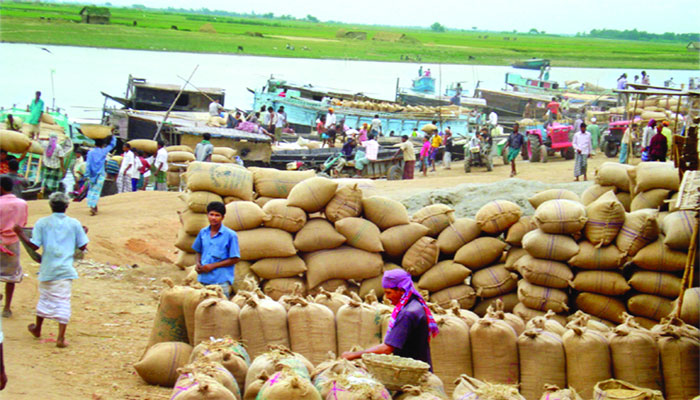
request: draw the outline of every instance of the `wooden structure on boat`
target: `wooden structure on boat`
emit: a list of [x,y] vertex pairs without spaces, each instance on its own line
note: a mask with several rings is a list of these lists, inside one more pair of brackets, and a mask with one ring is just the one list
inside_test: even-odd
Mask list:
[[220,128],[205,126],[198,127],[188,126],[178,126],[173,128],[175,133],[179,138],[179,144],[188,146],[194,148],[198,143],[202,141],[202,136],[208,132],[211,136],[210,142],[217,147],[227,147],[236,150],[236,154],[246,163],[246,166],[256,165],[269,164],[272,151],[271,145],[272,141],[269,136],[259,133],[253,133],[234,129]]

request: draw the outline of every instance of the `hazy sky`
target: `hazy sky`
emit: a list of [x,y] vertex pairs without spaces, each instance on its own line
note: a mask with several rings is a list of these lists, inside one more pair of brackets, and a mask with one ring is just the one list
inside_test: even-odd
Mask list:
[[700,31],[700,7],[697,0],[665,0],[659,1],[633,0],[486,0],[482,1],[468,0],[344,0],[272,0],[254,1],[204,0],[195,1],[175,0],[105,0],[119,6],[129,6],[135,3],[152,7],[199,8],[203,7],[231,11],[264,13],[272,12],[276,15],[289,14],[300,18],[310,14],[323,21],[332,20],[353,23],[423,26],[438,22],[450,28],[469,29],[476,25],[477,29],[507,31],[513,30],[524,31],[534,28],[552,33],[572,34],[602,28],[643,30],[656,33],[671,32],[679,33],[696,32]]

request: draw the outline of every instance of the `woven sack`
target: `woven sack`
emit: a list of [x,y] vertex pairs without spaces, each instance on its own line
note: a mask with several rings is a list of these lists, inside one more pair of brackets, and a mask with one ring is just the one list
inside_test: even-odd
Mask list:
[[439,256],[439,249],[436,242],[436,239],[425,236],[416,241],[406,252],[402,259],[401,267],[414,276],[419,276],[437,263]]
[[307,279],[309,288],[314,288],[319,284],[330,279],[351,279],[360,280],[378,276],[381,272],[382,267],[384,263],[380,254],[376,253],[372,253],[344,245],[335,249],[327,250],[322,250],[310,253],[307,253],[302,256],[307,266]]
[[663,326],[658,342],[661,356],[662,374],[664,378],[664,392],[667,400],[681,400],[694,398],[700,394],[700,388],[697,384],[700,380],[700,341],[683,334],[682,328],[674,326]]
[[573,234],[581,231],[585,225],[587,220],[585,207],[577,201],[565,200],[550,200],[543,203],[537,208],[533,219],[539,229],[547,233],[556,234]]
[[299,256],[295,255],[290,257],[276,258],[266,258],[258,261],[251,265],[251,269],[255,274],[261,278],[266,279],[284,278],[297,276],[302,274],[307,270],[306,265],[302,259]]
[[289,193],[288,199],[288,205],[298,207],[309,213],[321,211],[335,195],[338,184],[331,179],[320,177],[314,177],[303,181],[293,187]]
[[294,237],[294,247],[303,252],[311,252],[320,250],[336,248],[343,244],[346,240],[344,236],[337,232],[331,223],[322,218],[311,218],[304,226]]
[[260,208],[264,207],[265,204],[271,200],[276,199],[272,197],[258,196],[254,201]]
[[593,316],[606,320],[620,323],[624,322],[622,315],[626,310],[625,304],[619,300],[615,298],[603,295],[593,293],[581,292],[576,298],[576,305],[578,309]]
[[471,282],[476,291],[478,297],[487,298],[502,295],[512,292],[517,288],[517,274],[507,271],[504,264],[498,264],[493,266],[476,271],[472,277]]
[[195,290],[187,286],[175,286],[170,279],[165,278],[163,281],[167,286],[161,293],[149,340],[147,345],[147,349],[157,343],[164,342],[187,342],[188,340],[186,325],[184,317],[183,308],[184,300],[188,293]]
[[188,390],[196,382],[195,374],[202,378],[207,377],[212,379],[229,391],[233,395],[236,400],[240,400],[242,395],[240,388],[235,378],[223,365],[218,362],[207,360],[201,360],[189,364],[179,370],[180,376],[175,384],[176,390],[182,391],[172,394],[175,396],[179,395],[184,396],[184,392]]
[[380,240],[386,254],[395,257],[403,256],[403,255],[416,241],[424,236],[428,233],[429,229],[425,226],[421,224],[413,222],[413,223],[398,225],[387,229],[380,234]]
[[506,252],[505,267],[510,271],[517,271],[515,266],[518,260],[523,257],[529,254],[526,250],[519,247],[512,247]]
[[618,296],[623,295],[628,292],[631,288],[621,273],[614,271],[609,271],[591,270],[578,272],[571,285],[575,290],[583,292],[588,292],[611,296]]
[[297,232],[302,229],[307,221],[307,216],[305,211],[298,207],[288,205],[288,201],[285,199],[275,199],[268,202],[263,206],[262,210],[265,214],[263,221],[264,227],[281,229],[288,232],[293,233]]
[[519,380],[519,367],[516,331],[508,324],[502,320],[485,317],[481,319],[470,328],[470,342],[475,344],[472,348],[472,363],[474,372],[473,376],[477,379],[493,383],[516,384]]
[[337,190],[333,197],[328,203],[324,211],[326,217],[330,222],[334,223],[341,219],[348,217],[359,217],[362,213],[362,190],[358,188],[356,183],[341,187]]
[[446,260],[437,263],[423,274],[420,278],[417,285],[419,288],[427,290],[431,292],[435,292],[445,288],[463,283],[466,278],[471,274],[470,270],[464,266],[451,260]]
[[225,298],[219,287],[210,286],[205,288],[196,289],[192,291],[188,291],[183,300],[183,312],[188,338],[188,343],[193,344],[194,342],[194,337],[196,320],[195,315],[198,305],[202,302],[210,298]]
[[194,153],[194,150],[190,147],[186,145],[172,145],[170,146],[166,146],[165,148],[168,153],[173,152],[179,151],[184,152]]
[[287,317],[291,347],[292,351],[301,354],[315,365],[325,360],[329,352],[337,353],[335,318],[334,314],[328,307],[301,299],[293,300],[294,305],[288,310]]
[[246,260],[256,260],[269,257],[290,257],[296,254],[291,234],[283,230],[271,228],[258,228],[256,229],[248,230],[237,232],[239,243],[241,259]]
[[408,224],[409,220],[405,206],[401,203],[395,200],[380,196],[374,196],[362,199],[362,205],[364,216],[378,226],[381,230],[385,230],[394,226]]
[[203,399],[210,400],[237,400],[238,398],[227,388],[216,380],[204,374],[198,373],[183,379],[174,387],[170,397],[171,400],[199,400]]
[[149,348],[142,358],[138,362],[134,364],[134,368],[141,378],[148,383],[153,385],[168,386],[173,386],[177,380],[179,375],[177,369],[186,365],[189,359],[193,348],[189,344],[181,342],[162,342],[156,344]]
[[470,309],[473,307],[476,300],[476,291],[470,286],[465,284],[461,284],[446,288],[430,294],[430,301],[437,304],[441,307],[445,308],[451,306],[453,301],[457,301],[460,307],[464,309]]
[[635,177],[636,185],[634,189],[634,193],[638,193],[653,189],[667,189],[673,191],[678,191],[680,184],[680,177],[677,168],[675,168],[672,162],[645,162],[637,165],[635,169]]
[[588,206],[588,205],[596,200],[605,193],[612,190],[614,193],[617,189],[613,186],[603,186],[596,184],[590,186],[582,193],[581,197],[581,201],[584,206]]
[[594,388],[597,382],[612,378],[611,359],[608,340],[600,332],[576,326],[572,326],[562,337],[566,355],[566,372],[568,385],[572,387],[586,399],[592,399]]
[[222,197],[214,193],[205,191],[197,191],[184,194],[181,197],[186,204],[190,211],[197,213],[206,213],[206,208],[209,203],[214,202],[223,202]]
[[529,308],[542,311],[552,310],[556,313],[560,313],[568,310],[568,297],[565,291],[557,289],[549,288],[532,284],[525,280],[520,280],[517,284],[517,291],[519,301]]
[[566,261],[578,253],[579,249],[578,245],[570,236],[562,235],[549,234],[537,229],[526,234],[523,238],[523,248],[532,256],[536,258],[546,259],[558,261]]
[[616,327],[609,339],[613,370],[613,374],[616,378],[638,386],[655,390],[661,390],[663,381],[661,376],[660,357],[659,347],[654,336],[648,332],[631,325],[629,321]]
[[187,253],[195,253],[194,249],[191,248],[196,238],[196,235],[190,235],[185,232],[182,226],[178,231],[177,237],[174,246],[180,250]]
[[232,159],[235,158],[236,154],[236,150],[232,148],[226,147],[215,147],[214,146],[212,155],[219,155],[223,156],[228,159]]
[[[247,261],[242,261],[242,260],[235,264],[234,273],[234,281],[232,286],[234,293],[236,293],[241,290],[252,290],[258,287],[260,279],[251,269],[252,263]],[[255,287],[250,287],[252,285]]]
[[265,281],[262,286],[263,293],[276,301],[281,301],[284,296],[306,296],[307,292],[306,283],[304,278],[296,277],[287,277],[285,278],[276,278]]
[[528,282],[541,286],[563,289],[568,288],[570,283],[574,276],[570,269],[566,264],[559,262],[550,260],[538,259],[534,258],[528,254],[522,257],[514,264],[515,268]]
[[201,162],[193,162],[189,164],[186,175],[188,189],[192,191],[210,191],[222,196],[234,196],[247,201],[252,200],[253,188],[253,181],[252,174],[244,168],[235,164],[224,164]]
[[189,366],[201,362],[213,362],[218,363],[226,369],[234,378],[239,388],[244,387],[246,375],[250,364],[250,358],[242,343],[227,336],[220,338],[212,338],[197,345],[192,351],[189,362]]
[[522,213],[520,206],[512,202],[505,200],[495,200],[486,204],[480,208],[475,217],[476,221],[482,231],[492,234],[498,234],[503,232],[518,221]]
[[488,237],[481,237],[471,241],[460,248],[454,256],[454,261],[466,266],[472,270],[472,271],[489,265],[500,259],[506,246],[506,243],[496,238]]
[[414,222],[419,223],[429,228],[428,235],[436,237],[448,226],[455,220],[454,215],[454,209],[444,204],[434,204],[424,207],[413,214],[411,221]]
[[365,349],[382,343],[381,323],[375,308],[369,305],[353,300],[347,304],[340,307],[336,315],[337,348],[339,354],[350,350],[356,346]]
[[[548,311],[539,315],[533,316],[527,321],[526,329],[530,329],[543,330],[557,335],[561,337],[566,331],[565,325],[566,321],[565,316],[556,314],[552,311]],[[525,306],[520,303],[522,306],[517,308],[524,308]]]
[[566,358],[562,339],[559,335],[540,329],[528,329],[519,336],[517,341],[520,367],[520,394],[527,399],[539,399],[543,392],[545,384],[555,385],[563,387],[566,385]]
[[654,390],[644,387],[639,387],[622,380],[616,379],[610,379],[605,381],[599,382],[594,386],[594,398],[602,400],[663,400],[664,398],[660,390]]
[[256,357],[250,365],[245,378],[246,397],[248,396],[248,392],[254,382],[262,377],[264,381],[268,381],[266,377],[270,377],[280,370],[286,370],[306,379],[310,379],[310,371],[313,371],[313,364],[300,354],[292,352],[287,346],[282,346],[276,345],[268,347],[268,350]]
[[453,399],[464,400],[480,400],[497,399],[520,400],[526,400],[519,393],[516,385],[495,384],[484,382],[463,374],[460,378],[453,394]]
[[507,294],[499,296],[483,299],[479,299],[475,306],[473,308],[473,312],[479,316],[484,317],[487,313],[488,309],[495,307],[498,302],[502,302],[504,312],[512,312],[519,301],[516,292],[512,292]]
[[663,236],[661,238],[641,249],[632,259],[633,263],[643,269],[665,272],[672,272],[684,270],[687,258],[687,253],[674,250],[663,244]]
[[[80,131],[86,136],[92,139],[104,139],[112,134],[112,128],[113,127],[99,124],[80,124]],[[177,147],[175,146],[170,146],[165,148],[169,152],[177,150],[170,150],[170,147]],[[44,119],[44,116],[51,117],[51,116],[45,113],[42,113],[42,119]],[[17,123],[17,119],[15,116],[15,120]]]
[[574,256],[568,260],[568,264],[581,269],[596,270],[612,270],[620,268],[625,260],[624,254],[613,244],[602,247],[597,247],[589,241],[581,241],[579,244],[579,252]]
[[307,378],[305,379],[291,372],[285,371],[275,372],[265,383],[260,390],[257,399],[262,400],[287,400],[291,399],[300,400],[322,400],[320,394]]
[[224,217],[223,224],[227,227],[237,232],[245,230],[248,230],[260,227],[263,223],[265,217],[265,213],[256,203],[249,201],[237,201],[226,204],[226,214]]
[[525,234],[537,228],[537,227],[533,219],[529,216],[523,216],[514,224],[508,229],[505,239],[507,243],[513,246],[521,246],[522,239]]
[[197,236],[201,230],[209,225],[207,214],[201,213],[197,213],[187,210],[179,215],[182,225],[182,227],[187,234],[193,236]]
[[670,190],[664,189],[651,189],[647,191],[638,193],[632,199],[630,206],[630,211],[636,211],[642,209],[658,209],[664,205],[665,201],[668,197]]
[[[442,314],[435,317],[440,333],[430,341],[430,349],[433,371],[437,375],[445,382],[444,387],[448,395],[452,393],[456,385],[454,383],[461,374],[473,375],[471,346],[470,345],[470,328],[466,323],[456,316],[449,314]],[[460,345],[455,346],[456,342]]]
[[287,327],[287,319],[286,312],[283,306],[277,302],[267,297],[261,298],[252,297],[247,300],[245,305],[241,310],[239,316],[241,331],[241,338],[246,343],[248,352],[252,358],[254,358],[266,351],[268,345],[280,345],[288,347],[290,346]]
[[140,150],[148,154],[155,154],[158,150],[158,145],[155,140],[143,139],[135,139],[127,142],[132,148]]
[[351,298],[343,294],[336,292],[330,292],[326,290],[320,290],[318,294],[314,297],[314,302],[318,304],[323,305],[327,307],[336,315],[338,311],[343,305],[350,303]]
[[586,207],[586,212],[588,220],[584,228],[584,234],[589,241],[598,247],[607,245],[613,242],[617,236],[625,220],[625,210],[623,205],[619,201],[612,191],[608,191]]
[[286,171],[269,168],[249,168],[253,173],[253,177],[255,184],[255,192],[260,196],[272,198],[287,198],[292,188],[300,182],[306,179],[315,177],[315,171],[311,170],[303,171]]
[[335,230],[346,238],[346,244],[356,248],[371,252],[382,252],[384,249],[380,239],[380,232],[378,227],[370,221],[362,218],[348,217],[340,220],[335,223]]
[[673,299],[677,298],[679,296],[681,288],[681,279],[673,274],[660,272],[639,270],[639,271],[634,272],[628,282],[631,287],[642,293],[661,296]]
[[562,199],[571,200],[576,202],[580,202],[579,196],[575,193],[569,190],[563,189],[550,189],[548,190],[540,191],[528,199],[528,201],[535,210],[543,203],[550,200]]
[[192,266],[196,264],[196,254],[192,253],[187,253],[183,251],[178,251],[178,255],[174,264],[182,269]]
[[240,340],[241,336],[239,321],[240,308],[234,303],[225,299],[217,298],[210,298],[200,302],[195,311],[194,338],[193,346],[211,338],[221,338],[225,336],[229,336],[236,340]]
[[195,161],[195,157],[193,153],[182,151],[174,151],[172,152],[168,152],[168,157],[167,159],[168,163],[184,163],[191,162]]
[[614,194],[623,206],[626,212],[630,212],[631,211],[631,207],[632,197],[630,193],[626,192],[619,192]]
[[614,186],[619,190],[625,192],[630,192],[630,183],[627,171],[635,167],[626,164],[622,164],[615,162],[606,162],[596,169],[595,183],[602,186]]
[[575,390],[570,388],[562,389],[555,385],[549,385],[545,384],[544,386],[543,393],[539,400],[583,400],[578,394]]
[[475,220],[468,218],[460,218],[455,220],[440,233],[437,239],[437,242],[441,252],[445,254],[454,254],[464,245],[477,238],[481,232],[481,230]]
[[627,306],[630,312],[635,315],[651,319],[658,321],[672,313],[674,306],[672,301],[663,297],[646,294],[638,294],[629,298],[627,302]]
[[680,316],[682,320],[696,327],[700,325],[700,288],[696,287],[692,288],[688,288],[684,293]]
[[616,239],[616,244],[619,250],[626,255],[633,256],[643,247],[652,242],[658,237],[659,229],[655,210],[643,209],[626,214],[625,221]]
[[382,270],[382,274],[375,277],[366,279],[361,281],[359,292],[359,297],[364,298],[368,295],[373,291],[376,296],[380,299],[383,297],[383,288],[382,283],[383,273],[389,270],[396,269],[400,269],[401,267],[393,263],[384,263]]
[[693,229],[697,221],[695,212],[687,211],[677,211],[669,214],[663,219],[662,228],[665,236],[663,244],[674,250],[687,251],[690,247]]

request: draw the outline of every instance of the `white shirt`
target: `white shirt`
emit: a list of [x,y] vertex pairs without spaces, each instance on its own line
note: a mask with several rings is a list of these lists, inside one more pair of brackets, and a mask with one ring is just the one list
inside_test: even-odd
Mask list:
[[212,116],[219,116],[220,104],[216,102],[211,102],[209,105],[209,114]]
[[138,156],[134,155],[134,164],[130,170],[129,171],[131,178],[135,179],[139,179],[141,175],[142,174],[138,171],[142,166],[141,160]]
[[642,143],[642,147],[644,148],[649,147],[649,146],[651,142],[651,138],[656,134],[655,129],[654,127],[646,126],[643,132]]
[[497,125],[498,121],[498,116],[493,110],[489,115],[489,123],[494,126]]
[[377,118],[374,118],[371,122],[370,132],[371,131],[373,130],[379,132],[381,129],[381,120]]
[[278,128],[282,128],[286,125],[286,121],[287,117],[286,118],[286,113],[277,113],[277,117],[275,125]]
[[374,161],[377,160],[379,145],[377,141],[373,139],[374,140],[369,140],[364,142],[363,145],[365,147],[366,151],[366,155],[367,159]]
[[[153,163],[155,159],[154,156],[150,156],[146,158],[146,161],[150,164],[148,165],[153,166]],[[144,174],[143,173],[144,178],[147,178],[151,176],[151,168],[148,168]]]
[[131,166],[131,170],[130,168],[128,172],[130,175],[134,167],[134,153],[130,150],[123,154],[123,158],[120,167],[119,175],[124,175],[128,167]]
[[335,113],[331,114],[332,113],[328,113],[326,116],[326,121],[325,126],[326,128],[330,128],[331,126],[336,124],[336,117]]
[[275,112],[273,111],[274,112],[269,112],[264,115],[263,120],[264,125],[268,126],[276,123],[277,120]]
[[156,168],[159,164],[160,166],[159,172],[160,171],[167,171],[168,169],[168,165],[167,161],[168,155],[167,150],[163,147],[157,151],[155,160]]

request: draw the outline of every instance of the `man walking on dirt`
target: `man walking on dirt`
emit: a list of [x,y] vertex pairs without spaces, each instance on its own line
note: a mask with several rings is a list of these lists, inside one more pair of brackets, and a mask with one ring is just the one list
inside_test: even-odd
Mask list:
[[393,158],[397,158],[401,152],[403,155],[404,165],[403,170],[403,179],[413,179],[414,175],[416,158],[415,157],[415,152],[413,144],[409,141],[407,135],[403,135],[401,139],[401,143],[398,149]]
[[32,140],[38,139],[40,132],[40,123],[44,108],[44,103],[41,99],[41,92],[36,90],[35,99],[31,103],[29,107],[30,114],[26,122],[31,126],[29,131]]
[[574,180],[578,181],[580,176],[583,175],[585,181],[587,181],[587,159],[590,158],[592,149],[591,136],[586,130],[586,124],[582,123],[580,127],[580,131],[575,134],[573,138],[572,145],[575,151]]
[[515,123],[513,127],[513,131],[510,135],[507,140],[506,146],[507,152],[507,161],[511,163],[511,170],[510,177],[513,177],[517,174],[515,161],[517,157],[520,152],[524,142],[524,138],[522,134],[519,133],[519,124]]
[[14,226],[24,227],[27,223],[28,209],[27,203],[22,199],[18,198],[12,193],[13,187],[13,181],[11,177],[3,175],[0,179],[0,282],[5,282],[5,304],[2,314],[3,319],[12,316],[11,307],[15,284],[22,282],[23,272],[20,262],[20,245],[18,237],[13,230]]

